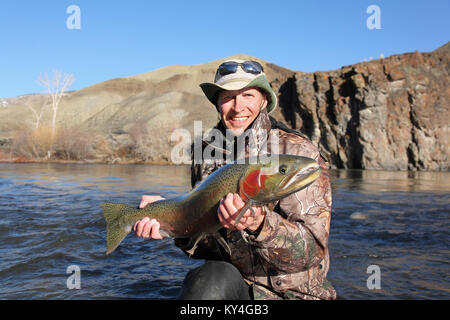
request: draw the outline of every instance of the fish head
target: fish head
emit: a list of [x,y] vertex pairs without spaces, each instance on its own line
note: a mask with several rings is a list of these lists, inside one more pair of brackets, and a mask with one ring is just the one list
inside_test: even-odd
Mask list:
[[250,200],[262,204],[281,199],[308,186],[316,180],[321,175],[321,169],[319,165],[315,160],[305,157],[293,155],[277,155],[271,157],[266,161],[253,164],[249,164],[246,171],[240,180],[239,185],[239,191],[240,195],[243,200]]

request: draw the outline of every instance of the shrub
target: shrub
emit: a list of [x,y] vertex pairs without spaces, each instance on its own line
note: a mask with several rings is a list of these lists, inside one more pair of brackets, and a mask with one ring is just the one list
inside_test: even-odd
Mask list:
[[52,127],[40,127],[35,129],[29,129],[27,128],[17,131],[14,136],[11,148],[12,153],[16,156],[31,159],[45,159],[74,160],[85,160],[93,157],[93,147],[96,142],[95,135],[90,132],[77,128],[63,127],[57,128],[54,140],[52,143]]
[[11,148],[12,154],[19,157],[23,157],[27,159],[41,159],[47,157],[52,145],[51,139],[52,132],[51,128],[45,127],[41,127],[36,129],[23,128],[15,132]]

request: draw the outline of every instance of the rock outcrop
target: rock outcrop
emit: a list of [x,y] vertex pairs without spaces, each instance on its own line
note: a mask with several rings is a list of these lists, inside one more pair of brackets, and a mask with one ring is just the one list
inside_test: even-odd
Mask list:
[[[273,114],[275,118],[304,133],[324,151],[333,167],[359,169],[415,170],[449,170],[449,113],[450,97],[449,74],[450,42],[442,47],[430,53],[408,53],[343,67],[339,70],[308,73],[294,71],[245,55],[239,55],[235,57],[260,61],[274,90],[278,92],[279,106]],[[204,130],[217,122],[217,115],[214,108],[204,97],[197,84],[213,79],[216,68],[224,59],[200,65],[192,66],[172,66],[135,76],[110,80],[84,89],[68,93],[61,103],[58,119],[60,125],[70,125],[99,135],[110,144],[109,150],[127,146],[119,156],[115,153],[113,157],[126,156],[130,145],[134,145],[134,152],[142,159],[159,162],[170,162],[171,143],[170,138],[174,128],[185,128],[193,135],[193,120],[202,120]],[[11,99],[2,99],[3,103],[0,107],[0,149],[5,150],[18,128],[33,125],[33,115],[28,107],[32,106],[37,110],[44,102],[44,96],[30,95]],[[105,148],[94,148],[99,158],[105,158]],[[50,112],[42,116],[41,123],[49,122]]]
[[447,170],[449,166],[449,155],[450,95],[449,76],[450,42],[432,53],[421,53],[417,52],[391,56],[387,58],[343,67],[337,71],[308,73],[295,72],[287,78],[274,84],[278,90],[280,98],[280,107],[276,118],[286,120],[290,126],[304,132],[327,153],[332,163],[339,168],[405,170]]

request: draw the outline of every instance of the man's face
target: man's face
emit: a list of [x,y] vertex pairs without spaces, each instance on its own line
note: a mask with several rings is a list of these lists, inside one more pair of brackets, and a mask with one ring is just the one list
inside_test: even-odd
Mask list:
[[232,131],[235,135],[240,135],[248,128],[258,115],[260,111],[266,107],[267,103],[267,99],[258,89],[252,88],[243,89],[234,91],[220,91],[217,102],[222,121],[226,127]]

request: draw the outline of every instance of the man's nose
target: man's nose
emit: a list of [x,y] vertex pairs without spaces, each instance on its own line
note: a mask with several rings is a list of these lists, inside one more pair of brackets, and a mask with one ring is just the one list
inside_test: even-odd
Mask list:
[[240,112],[244,107],[244,101],[242,96],[240,95],[236,95],[234,100],[234,104],[233,108],[236,113]]

